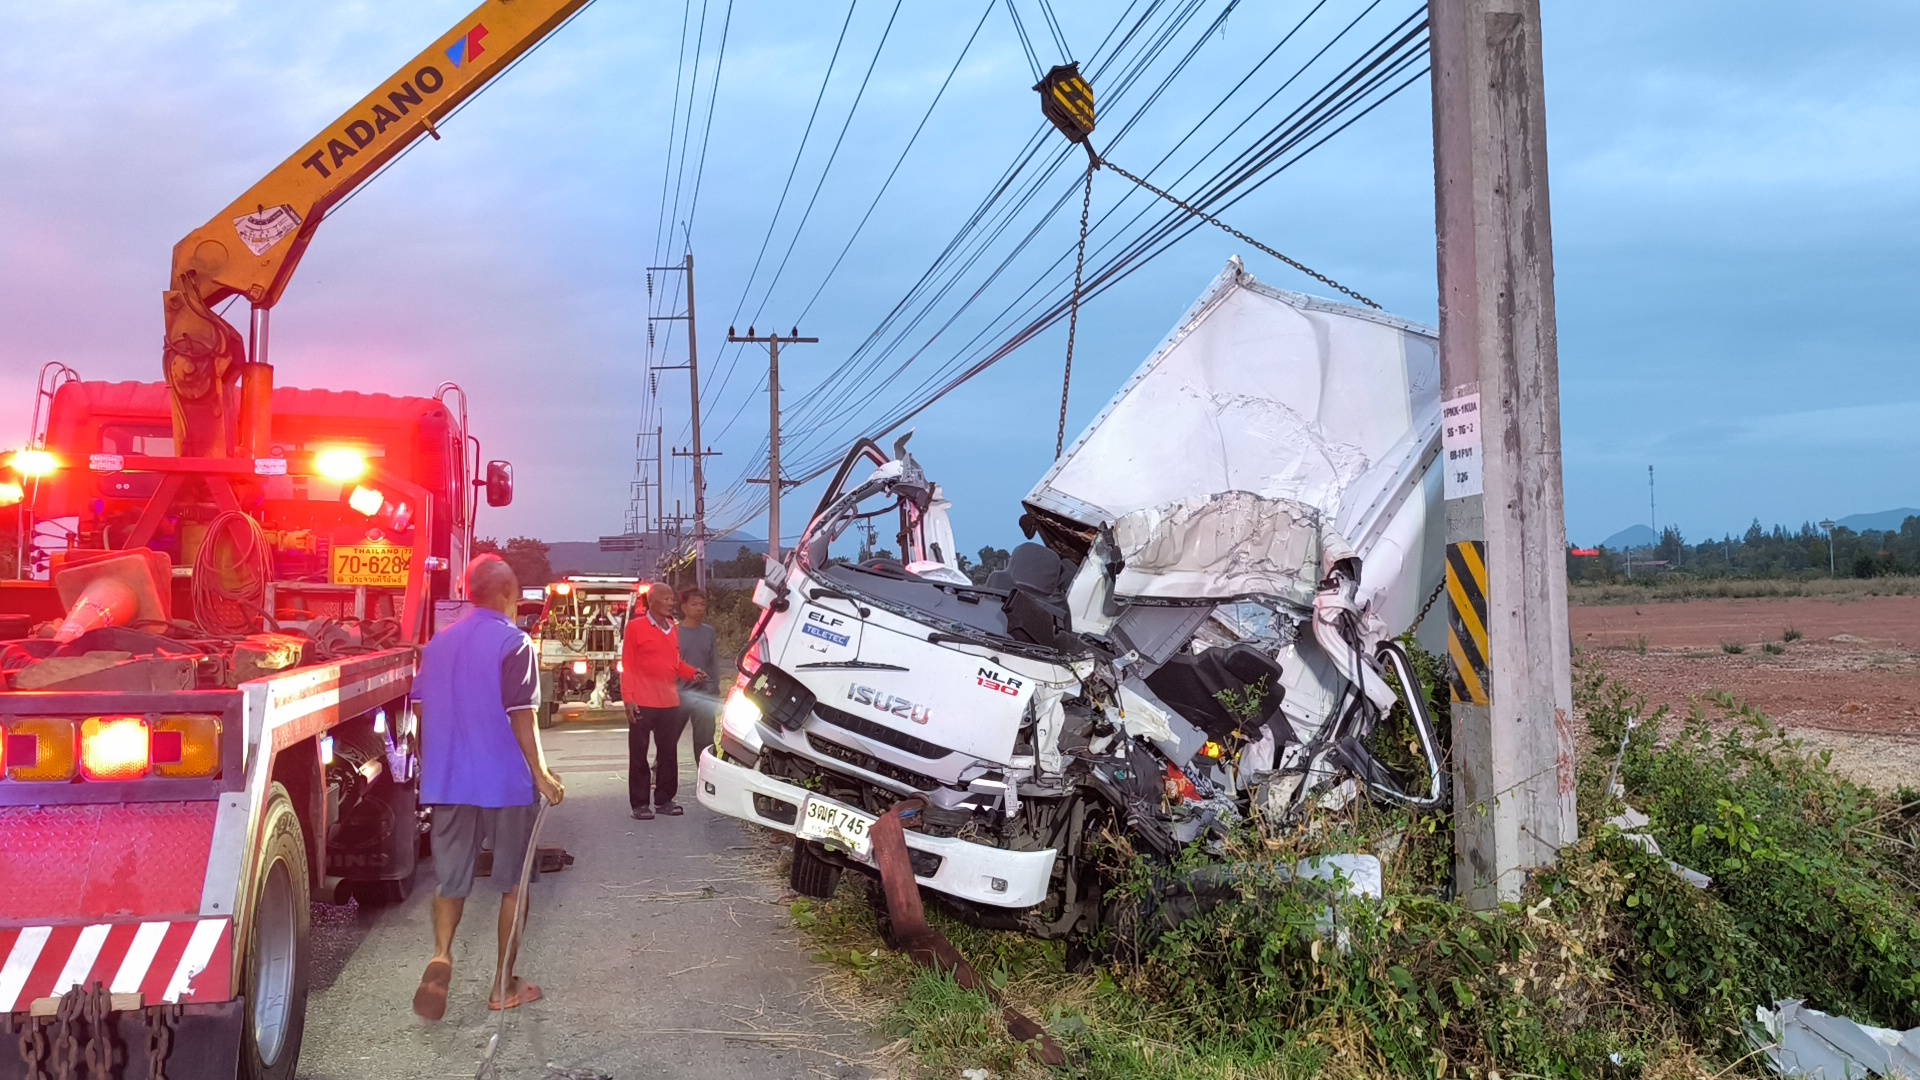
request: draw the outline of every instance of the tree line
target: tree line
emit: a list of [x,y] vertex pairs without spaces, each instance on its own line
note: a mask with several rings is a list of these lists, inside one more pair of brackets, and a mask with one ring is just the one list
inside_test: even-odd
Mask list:
[[1607,582],[1672,573],[1704,578],[1787,578],[1833,576],[1862,578],[1920,574],[1920,516],[1909,516],[1898,529],[1857,531],[1837,525],[1829,533],[1809,521],[1792,530],[1778,525],[1766,530],[1756,518],[1744,534],[1689,542],[1677,527],[1667,525],[1656,545],[1627,551],[1608,549],[1571,549],[1567,565],[1571,582]]

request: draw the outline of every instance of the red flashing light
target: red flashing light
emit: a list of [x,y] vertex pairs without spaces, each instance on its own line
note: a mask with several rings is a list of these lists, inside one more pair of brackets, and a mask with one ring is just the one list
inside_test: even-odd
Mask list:
[[1570,556],[1581,558],[1594,558],[1599,557],[1601,553],[1599,549],[1595,548],[1576,548],[1570,549]]

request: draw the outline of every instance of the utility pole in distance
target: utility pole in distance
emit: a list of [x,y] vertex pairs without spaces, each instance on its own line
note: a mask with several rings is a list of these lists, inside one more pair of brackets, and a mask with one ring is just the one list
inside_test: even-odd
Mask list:
[[707,587],[704,458],[719,453],[705,449],[701,435],[702,413],[700,398],[697,353],[697,328],[694,281],[694,256],[688,250],[681,267],[648,267],[649,271],[666,271],[683,270],[686,275],[687,307],[685,315],[657,316],[650,318],[650,334],[652,321],[683,319],[687,322],[688,362],[683,365],[661,365],[654,370],[677,370],[683,368],[689,371],[690,405],[692,445],[690,451],[674,450],[674,456],[691,458],[694,507],[696,584],[703,590]]
[[1556,334],[1539,0],[1430,0],[1445,483],[1446,561],[1454,728],[1456,869],[1460,890],[1477,909],[1518,898],[1528,872],[1549,865],[1577,836]]
[[[769,374],[770,420],[768,477],[765,481],[769,486],[768,557],[778,560],[780,551],[780,509],[781,497],[785,489],[794,485],[784,479],[780,465],[779,349],[782,344],[819,343],[817,337],[800,337],[796,327],[786,337],[776,334],[759,336],[751,325],[746,335],[737,335],[733,327],[729,327],[728,338],[729,342],[764,343],[769,346]],[[762,481],[748,479],[750,483]]]

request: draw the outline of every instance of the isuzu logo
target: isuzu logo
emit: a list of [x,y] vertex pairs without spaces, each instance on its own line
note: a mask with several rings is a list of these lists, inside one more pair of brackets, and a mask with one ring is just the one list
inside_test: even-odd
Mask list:
[[899,716],[917,724],[926,725],[930,719],[930,708],[915,703],[907,699],[869,687],[858,684],[850,684],[847,693],[848,699],[883,712]]

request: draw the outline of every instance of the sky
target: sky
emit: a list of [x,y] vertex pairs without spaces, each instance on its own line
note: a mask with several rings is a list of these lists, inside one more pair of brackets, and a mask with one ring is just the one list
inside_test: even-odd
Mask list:
[[[646,268],[695,252],[709,485],[716,516],[742,512],[742,476],[765,476],[765,354],[724,342],[730,321],[820,337],[781,356],[790,464],[826,461],[1028,285],[1071,270],[1079,169],[1067,158],[1007,239],[957,276],[946,305],[902,336],[887,365],[923,350],[902,380],[844,395],[809,393],[860,349],[999,179],[1039,126],[1031,65],[1003,2],[696,0],[687,5],[600,0],[327,219],[273,317],[273,357],[279,383],[427,395],[446,379],[464,386],[486,455],[515,463],[517,501],[482,518],[481,532],[579,541],[623,529],[640,430],[659,426],[668,451],[690,446],[685,372],[647,368],[685,362],[680,324],[646,319],[679,311],[679,275]],[[1803,3],[1545,0],[1544,42],[1569,537],[1587,544],[1648,517],[1647,466],[1655,467],[1659,519],[1693,537],[1920,503],[1920,370],[1906,316],[1920,280],[1920,8],[1890,0],[1857,0],[1842,17]],[[467,0],[390,3],[308,0],[70,0],[0,7],[0,448],[25,438],[35,372],[57,360],[96,380],[159,377],[160,306],[171,247],[469,12]],[[1430,102],[1423,78],[1223,213],[1238,228],[1423,324],[1436,320]],[[1336,31],[1370,10],[1274,107],[1285,109],[1418,5],[1410,0],[1202,0],[1148,79],[1131,88],[1096,77],[1103,153],[1139,172],[1173,149],[1167,182]],[[1055,327],[914,419],[914,452],[952,498],[962,548],[1015,542],[1020,500],[1051,461],[1066,342]],[[1326,289],[1221,232],[1201,229],[1082,308],[1067,437],[1085,425],[1233,254],[1264,282],[1315,293]],[[1125,4],[1055,2],[1062,36],[1076,58],[1095,57]],[[1297,23],[1303,27],[1192,142],[1180,143],[1218,99]],[[1092,216],[1142,209],[1145,199],[1107,172],[1095,179]],[[1061,60],[1036,0],[1015,0],[1042,66]],[[667,502],[692,510],[686,459],[668,455]],[[786,496],[784,533],[799,529],[819,483]],[[988,272],[1031,225],[1032,239],[991,282]],[[1192,61],[1147,103],[1159,75],[1188,53]],[[976,287],[983,300],[934,333]]]

